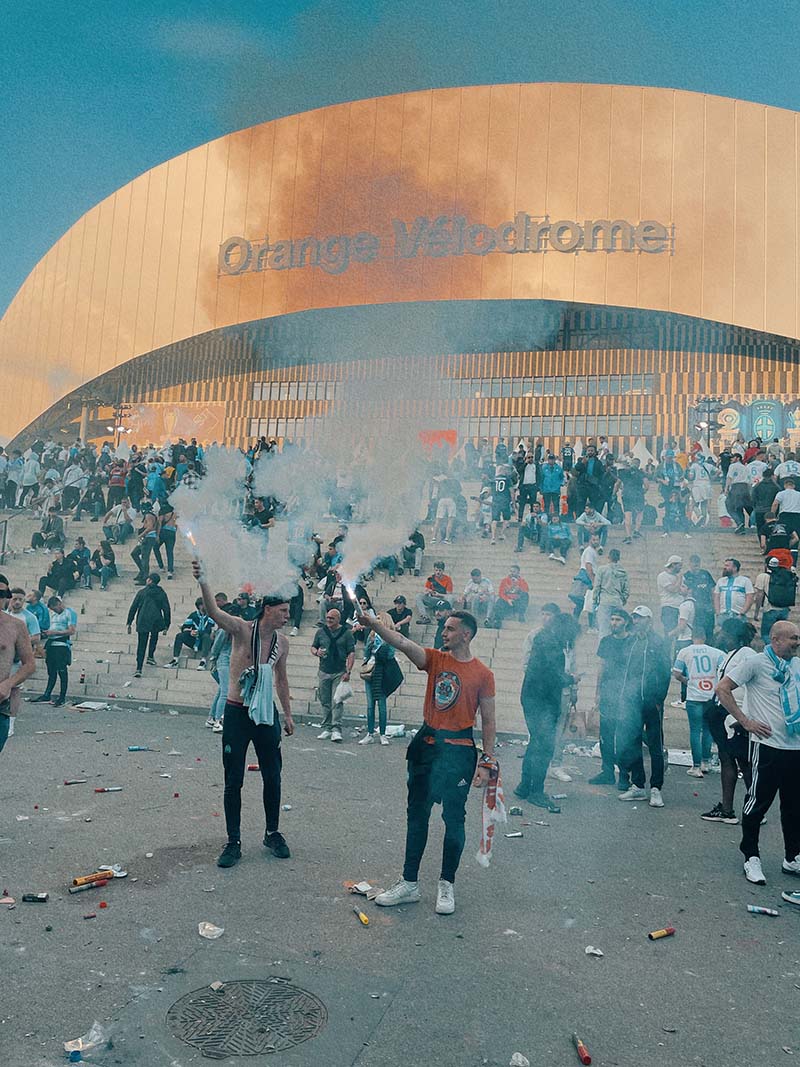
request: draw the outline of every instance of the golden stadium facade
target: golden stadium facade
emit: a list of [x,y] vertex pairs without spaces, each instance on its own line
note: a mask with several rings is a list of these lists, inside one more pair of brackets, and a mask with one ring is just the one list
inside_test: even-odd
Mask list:
[[106,437],[105,425],[124,409],[140,439],[191,434],[238,445],[261,433],[297,440],[311,437],[342,383],[411,360],[422,367],[419,402],[424,403],[426,374],[446,379],[448,394],[434,420],[460,437],[543,436],[556,447],[562,438],[602,432],[626,447],[641,436],[654,448],[668,436],[694,435],[697,398],[720,397],[724,430],[800,439],[794,404],[800,392],[800,114],[753,103],[669,89],[581,84],[509,84],[414,92],[326,107],[257,125],[205,144],[146,172],[85,213],[36,265],[0,322],[0,362],[6,387],[5,431],[19,443],[57,432]]

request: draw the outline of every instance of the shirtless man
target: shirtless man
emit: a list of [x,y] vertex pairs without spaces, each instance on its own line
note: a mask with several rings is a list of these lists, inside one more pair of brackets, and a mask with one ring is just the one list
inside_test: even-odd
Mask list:
[[[35,662],[30,637],[25,624],[2,610],[7,607],[11,598],[11,593],[4,578],[0,584],[0,752],[4,748],[6,741],[13,731],[13,719],[18,713],[21,696],[19,686],[35,672]],[[19,663],[18,669],[14,671],[15,662]]]
[[277,859],[289,858],[290,852],[283,837],[278,830],[281,794],[281,731],[278,709],[274,702],[273,693],[278,696],[284,715],[284,731],[289,737],[294,731],[286,666],[289,641],[279,631],[289,619],[289,602],[281,596],[264,596],[259,614],[255,620],[247,620],[231,615],[220,609],[202,571],[201,562],[194,560],[193,575],[198,580],[206,611],[218,626],[232,637],[229,684],[224,712],[222,737],[224,780],[224,806],[228,841],[217,862],[218,867],[229,868],[241,859],[240,819],[241,815],[241,794],[244,778],[247,751],[252,740],[257,755],[263,782],[263,800],[266,822],[264,845]]

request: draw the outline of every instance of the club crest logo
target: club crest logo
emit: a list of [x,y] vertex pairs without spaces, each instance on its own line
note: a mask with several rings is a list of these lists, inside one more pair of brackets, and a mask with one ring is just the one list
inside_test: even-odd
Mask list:
[[434,702],[437,711],[445,711],[452,707],[457,701],[461,692],[461,683],[458,675],[450,671],[442,671],[436,676],[434,688]]

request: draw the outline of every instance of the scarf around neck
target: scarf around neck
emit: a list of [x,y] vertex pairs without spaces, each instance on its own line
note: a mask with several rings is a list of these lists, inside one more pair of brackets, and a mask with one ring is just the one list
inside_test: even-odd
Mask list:
[[792,736],[800,733],[800,676],[792,661],[785,660],[777,656],[771,645],[767,644],[764,649],[764,654],[770,662],[773,668],[772,679],[779,683],[780,689],[782,709],[786,723],[787,733]]

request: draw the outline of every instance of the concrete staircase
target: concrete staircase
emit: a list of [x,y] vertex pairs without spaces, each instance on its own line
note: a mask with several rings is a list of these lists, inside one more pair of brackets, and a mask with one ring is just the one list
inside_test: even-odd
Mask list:
[[[103,700],[126,707],[161,705],[173,709],[207,710],[217,687],[207,672],[196,670],[196,661],[183,656],[177,668],[145,667],[142,679],[134,679],[136,637],[126,633],[127,610],[137,587],[131,584],[136,570],[129,557],[132,541],[117,551],[120,576],[105,590],[72,590],[64,599],[80,616],[70,675],[70,700]],[[494,546],[474,535],[453,545],[428,545],[419,580],[407,572],[392,583],[382,570],[368,586],[376,610],[388,610],[395,595],[404,593],[411,608],[435,559],[444,558],[458,594],[476,565],[498,585],[512,563],[519,563],[532,591],[528,625],[507,621],[502,631],[481,628],[473,645],[475,654],[492,668],[496,676],[498,725],[501,731],[523,733],[525,728],[519,704],[523,644],[527,633],[538,625],[537,608],[550,599],[569,609],[567,598],[580,557],[575,546],[565,567],[526,544],[523,554],[514,554],[517,530],[512,527],[503,541]],[[731,554],[742,561],[742,572],[754,579],[763,565],[753,532],[744,537],[714,526],[687,539],[684,535],[663,536],[660,528],[645,530],[645,537],[629,546],[621,545],[622,529],[613,528],[606,548],[618,546],[632,586],[629,609],[641,602],[651,606],[658,622],[659,610],[655,579],[670,554],[680,554],[688,564],[688,556],[696,551],[712,574],[720,574],[722,560]],[[316,590],[306,591],[305,611],[299,636],[290,640],[289,674],[295,715],[316,717],[320,712],[315,700],[317,661],[308,653],[318,617]],[[12,584],[32,588],[47,568],[47,553],[23,553],[39,523],[25,514],[6,513],[9,518],[9,552],[2,569]],[[162,638],[156,655],[161,663],[171,658],[171,643],[178,626],[193,608],[197,593],[183,539],[179,537],[176,553],[176,578],[162,583],[172,603],[173,626],[167,638]],[[389,701],[390,719],[395,722],[420,722],[426,677],[404,661],[405,684]],[[589,715],[590,734],[597,731],[591,715],[597,675],[596,635],[584,634],[578,642],[579,707]],[[666,734],[670,745],[684,747],[689,743],[684,711],[667,707]],[[93,550],[101,534],[100,527],[86,520],[67,523],[68,546],[82,533]],[[350,716],[364,713],[363,685],[354,673],[355,698],[348,706]],[[412,622],[411,637],[423,644],[432,644],[434,628]],[[39,692],[43,664],[29,690]]]

